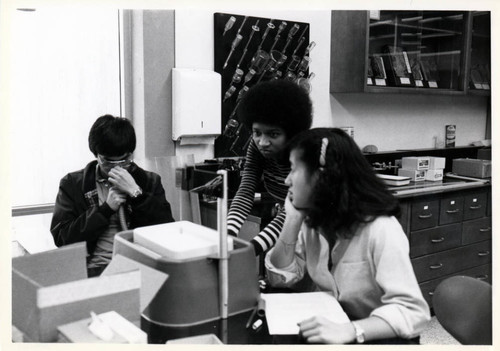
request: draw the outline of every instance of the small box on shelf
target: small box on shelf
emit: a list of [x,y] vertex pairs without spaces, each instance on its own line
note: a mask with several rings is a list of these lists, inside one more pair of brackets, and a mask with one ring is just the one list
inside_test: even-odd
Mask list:
[[409,157],[403,157],[402,160],[402,169],[411,170],[425,170],[429,169],[430,163],[430,157],[426,156],[420,157],[422,156],[413,156]]
[[425,181],[442,181],[443,179],[443,169],[430,169],[426,171]]
[[426,170],[408,169],[399,169],[398,172],[398,176],[406,177],[410,177],[411,181],[417,182],[426,180]]

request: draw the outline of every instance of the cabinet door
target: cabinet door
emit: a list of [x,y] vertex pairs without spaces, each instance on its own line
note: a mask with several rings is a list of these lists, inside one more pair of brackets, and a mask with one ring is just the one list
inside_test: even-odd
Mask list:
[[436,226],[438,224],[439,208],[439,200],[432,200],[428,201],[424,200],[425,201],[418,201],[414,202],[411,206],[411,231],[415,231]]
[[464,197],[464,220],[468,220],[482,217],[486,215],[487,193],[485,192],[475,192]]
[[492,224],[491,217],[485,217],[480,219],[469,221],[463,222],[462,241],[464,245],[485,240],[490,240],[492,236]]
[[400,204],[401,211],[401,215],[398,219],[404,231],[407,235],[408,237],[409,232],[408,227],[409,211],[410,203],[406,201],[402,201]]
[[440,201],[440,211],[439,224],[441,225],[460,222],[463,218],[463,204],[464,200],[462,196],[453,194],[455,195],[447,196]]
[[410,254],[412,258],[457,247],[461,245],[462,239],[462,225],[458,223],[450,225],[436,227],[419,231],[412,231],[410,237]]
[[491,15],[490,11],[473,11],[471,20],[472,26],[470,41],[471,49],[469,50],[470,54],[470,62],[468,74],[468,83],[469,93],[477,95],[490,95],[491,80],[491,76],[490,72],[491,68],[491,64],[490,60],[491,54]]

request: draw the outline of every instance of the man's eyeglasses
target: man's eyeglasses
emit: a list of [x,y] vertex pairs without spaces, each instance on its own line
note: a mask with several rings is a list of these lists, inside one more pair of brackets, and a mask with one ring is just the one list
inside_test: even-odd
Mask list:
[[133,160],[130,156],[132,155],[128,154],[124,159],[120,160],[109,160],[104,157],[104,156],[97,154],[97,159],[100,165],[107,168],[113,168],[117,166],[119,166],[123,168],[127,168],[131,166],[133,162]]

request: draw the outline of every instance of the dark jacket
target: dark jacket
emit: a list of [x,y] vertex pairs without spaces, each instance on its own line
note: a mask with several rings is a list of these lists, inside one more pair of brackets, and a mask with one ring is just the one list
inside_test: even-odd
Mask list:
[[[105,203],[99,206],[98,195],[96,187],[96,169],[97,161],[93,161],[82,170],[70,173],[61,179],[51,224],[51,230],[56,246],[62,246],[77,242],[86,241],[89,254],[93,253],[98,237],[108,228],[110,216],[115,212]],[[170,205],[166,199],[165,192],[158,174],[146,171],[135,165],[129,171],[132,176],[143,191],[143,194],[136,199],[129,199],[126,204],[127,222],[130,229],[142,226],[173,222]]]

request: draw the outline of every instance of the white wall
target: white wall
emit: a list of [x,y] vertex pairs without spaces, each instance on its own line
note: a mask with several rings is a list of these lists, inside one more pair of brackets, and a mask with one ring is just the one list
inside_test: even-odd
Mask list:
[[331,104],[334,126],[354,126],[354,139],[361,148],[369,144],[376,145],[380,151],[384,151],[404,149],[429,148],[434,148],[434,136],[444,142],[446,124],[455,124],[457,128],[456,135],[456,146],[465,146],[474,141],[485,139],[486,113],[487,102],[485,97],[469,96],[417,95],[400,94],[396,95],[380,94],[337,94],[331,97]]
[[[445,124],[457,124],[457,145],[466,145],[473,141],[484,139],[486,119],[486,101],[485,97],[419,95],[357,94],[337,94],[333,96],[329,94],[331,22],[331,14],[330,10],[310,11],[262,11],[253,9],[245,10],[215,9],[211,10],[175,10],[175,67],[213,69],[214,62],[213,12],[219,12],[306,22],[310,23],[310,40],[315,41],[317,45],[311,54],[312,61],[310,71],[317,74],[312,83],[313,89],[311,96],[314,106],[314,114],[313,127],[324,126],[353,126],[355,130],[355,139],[360,147],[370,144],[376,144],[380,151],[415,148],[427,148],[435,146],[433,137],[444,138]],[[195,147],[184,149],[177,147],[176,154],[193,153],[204,157],[213,155],[213,148]]]

